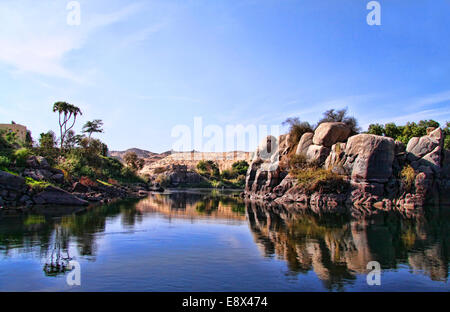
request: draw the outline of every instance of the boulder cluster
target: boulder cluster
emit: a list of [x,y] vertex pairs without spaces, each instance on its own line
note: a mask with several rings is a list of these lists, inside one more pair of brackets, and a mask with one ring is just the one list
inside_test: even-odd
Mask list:
[[[165,166],[163,171],[157,174],[150,175],[150,179],[154,187],[157,188],[161,187],[161,182],[165,182],[165,186],[171,187],[190,186],[194,186],[199,185],[203,183],[207,183],[207,179],[195,171],[191,169],[189,169],[187,165],[171,164],[166,166]],[[165,181],[161,181],[162,178]]]
[[[412,138],[407,145],[388,137],[369,134],[360,134],[352,135],[351,131],[343,122],[326,122],[319,125],[315,131],[303,134],[297,144],[290,142],[289,133],[278,138],[269,136],[257,150],[247,173],[245,195],[248,199],[263,200],[281,204],[297,202],[305,204],[319,212],[335,211],[350,208],[394,210],[415,209],[431,202],[438,205],[449,201],[445,191],[450,190],[450,153],[443,148],[444,136],[442,129],[430,128],[425,136]],[[328,194],[322,190],[309,195],[297,185],[297,178],[289,171],[289,159],[294,154],[303,155],[308,162],[341,176],[349,186],[345,192]],[[402,179],[404,168],[413,169],[412,187],[406,188]],[[274,145],[276,150],[267,157],[268,152]]]
[[[13,174],[5,171],[0,171],[0,208],[16,208],[31,207],[37,205],[86,206],[90,203],[100,202],[104,203],[117,198],[140,197],[148,196],[149,186],[145,184],[139,185],[130,185],[126,186],[105,184],[87,180],[70,178],[66,180],[63,171],[50,166],[44,157],[30,156],[26,162],[26,167],[20,175]],[[34,182],[44,182],[39,185],[33,185],[29,183],[30,180]]]

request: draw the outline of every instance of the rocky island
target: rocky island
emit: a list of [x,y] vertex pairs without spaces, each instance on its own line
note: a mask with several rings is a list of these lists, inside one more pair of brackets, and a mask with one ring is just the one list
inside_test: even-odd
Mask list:
[[[349,127],[344,122],[323,122],[314,130],[302,134],[299,141],[290,140],[291,133],[282,135],[277,138],[269,136],[266,141],[257,150],[248,170],[244,195],[247,199],[268,202],[274,204],[293,205],[297,207],[308,207],[318,213],[336,212],[371,213],[380,210],[397,210],[406,212],[423,207],[427,204],[444,205],[449,203],[450,177],[450,152],[444,149],[444,134],[442,129],[429,127],[425,136],[411,138],[406,145],[389,137],[366,133],[352,135]],[[261,156],[271,146],[277,146],[270,158]],[[279,163],[273,171],[266,170],[268,163]]]

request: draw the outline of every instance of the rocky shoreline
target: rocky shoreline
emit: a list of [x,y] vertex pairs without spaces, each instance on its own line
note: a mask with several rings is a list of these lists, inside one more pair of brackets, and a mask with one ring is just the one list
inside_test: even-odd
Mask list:
[[[289,143],[289,134],[283,135],[277,138],[269,137],[257,150],[247,173],[245,192],[242,194],[245,199],[280,205],[307,207],[317,213],[350,212],[376,213],[376,211],[399,211],[404,212],[421,209],[426,205],[433,205],[437,206],[450,205],[450,151],[443,149],[444,135],[441,129],[429,128],[426,136],[412,138],[407,145],[388,137],[369,134],[359,134],[350,136],[350,132],[342,122],[328,122],[320,125],[314,132],[304,133],[296,144]],[[287,165],[292,155],[303,155],[308,162],[318,164],[319,168],[339,175],[343,181],[341,189],[330,192],[325,188],[310,192],[298,184],[298,180]],[[406,187],[401,178],[402,172],[410,166],[411,170],[410,185]],[[267,157],[268,146],[274,146],[274,140],[277,148]],[[271,170],[266,169],[275,164],[276,169]]]
[[[64,180],[64,174],[61,170],[51,167],[43,157],[32,156],[27,160],[26,167],[21,175],[18,175],[4,171],[0,171],[0,209],[20,209],[38,206],[86,206],[97,203],[104,204],[116,199],[141,198],[147,196],[149,191],[162,191],[161,187],[153,187],[143,183],[122,185],[104,184],[87,180],[80,179],[71,183]],[[27,178],[30,178],[34,181],[44,182],[42,186],[34,187],[27,182]]]

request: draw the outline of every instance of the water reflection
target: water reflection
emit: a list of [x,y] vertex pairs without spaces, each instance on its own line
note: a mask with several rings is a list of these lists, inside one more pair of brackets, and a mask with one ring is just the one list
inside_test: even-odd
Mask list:
[[383,269],[395,269],[405,264],[415,273],[426,276],[434,282],[448,281],[449,261],[449,236],[448,226],[450,219],[448,214],[436,213],[406,219],[400,216],[387,214],[374,217],[355,219],[344,215],[322,216],[283,207],[267,207],[251,202],[246,202],[235,196],[218,192],[175,192],[170,194],[154,194],[143,200],[119,202],[94,208],[84,213],[73,213],[66,215],[47,213],[11,216],[0,216],[0,269],[8,269],[2,260],[27,254],[39,259],[46,277],[65,274],[68,260],[81,258],[94,262],[99,254],[99,238],[107,232],[107,225],[120,219],[120,231],[133,234],[136,227],[147,219],[156,217],[206,220],[210,223],[240,224],[247,222],[254,241],[260,249],[263,257],[280,259],[287,264],[290,275],[299,276],[313,271],[327,290],[341,290],[346,285],[354,284],[359,274],[367,274],[367,262],[379,261]]
[[245,206],[243,200],[238,197],[228,194],[226,194],[216,191],[206,193],[184,192],[176,192],[169,194],[153,194],[141,201],[136,205],[136,209],[142,212],[159,212],[169,217],[192,218],[224,219],[231,220],[245,220]]
[[260,246],[265,256],[276,255],[287,262],[291,272],[304,273],[313,270],[328,289],[340,289],[347,283],[351,283],[356,274],[365,274],[369,271],[365,268],[370,261],[378,261],[384,269],[395,269],[400,264],[408,264],[414,272],[428,275],[433,281],[446,281],[448,277],[449,250],[448,216],[437,216],[430,218],[423,216],[412,219],[404,219],[397,215],[381,215],[376,218],[355,220],[344,216],[320,216],[308,214],[302,211],[292,212],[282,207],[263,207],[255,203],[247,203],[248,220],[256,241]]

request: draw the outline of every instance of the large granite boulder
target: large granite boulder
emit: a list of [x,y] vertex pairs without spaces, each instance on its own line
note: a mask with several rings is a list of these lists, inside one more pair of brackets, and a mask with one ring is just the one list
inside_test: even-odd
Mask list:
[[349,138],[345,148],[346,159],[344,166],[345,170],[351,175],[351,179],[355,181],[369,181],[373,182],[384,183],[388,181],[392,174],[392,168],[394,157],[395,144],[393,139],[386,137],[369,134],[359,134]]
[[84,200],[79,198],[74,195],[59,188],[52,186],[48,186],[41,192],[33,197],[33,201],[37,204],[46,205],[62,205],[77,206],[81,206],[88,205],[88,202]]
[[310,145],[308,149],[307,148],[306,157],[308,162],[312,163],[316,163],[320,166],[322,166],[327,158],[330,152],[330,148],[324,147],[326,146],[314,145]]
[[443,146],[444,138],[444,134],[441,128],[437,128],[429,133],[430,134],[420,137],[413,137],[408,143],[406,150],[408,154],[408,158],[411,162],[411,165],[416,169],[420,166],[427,166],[432,168],[436,173],[440,172],[441,166],[443,162],[444,150]]
[[408,142],[407,146],[406,151],[420,158],[424,156],[432,151],[437,147],[442,145],[444,136],[443,132],[441,128],[437,128],[428,135],[420,137],[414,137]]
[[306,155],[308,149],[313,143],[313,141],[314,133],[310,132],[306,132],[308,133],[304,133],[301,138],[298,145],[297,144],[296,154],[299,155],[301,154]]
[[339,122],[326,122],[319,125],[315,131],[313,138],[313,144],[318,145],[322,145],[326,147],[330,147],[334,144],[338,142],[345,142],[351,134],[351,130],[345,123]]
[[5,189],[13,191],[18,192],[24,191],[26,188],[26,183],[24,178],[19,176],[14,175],[4,171],[0,171],[0,186]]
[[284,167],[279,163],[283,163],[281,159],[286,159],[288,154],[292,147],[289,144],[289,137],[285,135],[281,135],[278,139],[273,136],[268,136],[258,147],[248,170],[246,178],[246,184],[245,191],[255,195],[259,193],[270,193],[274,187],[278,185],[283,180],[287,173]]

